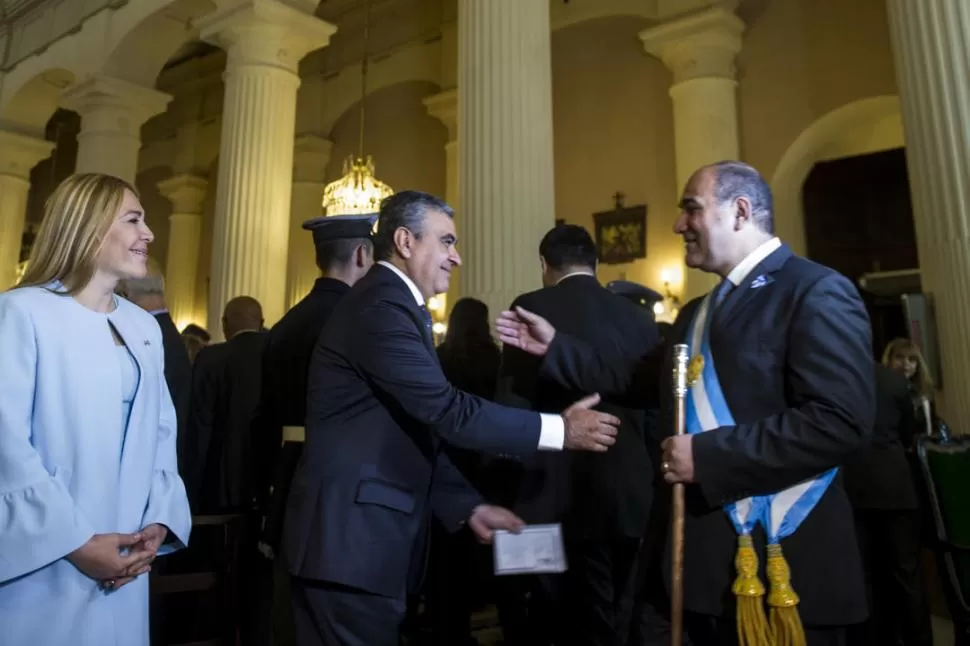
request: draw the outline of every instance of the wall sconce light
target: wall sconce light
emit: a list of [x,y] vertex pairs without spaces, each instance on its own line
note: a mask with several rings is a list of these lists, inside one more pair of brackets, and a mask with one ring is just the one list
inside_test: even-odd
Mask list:
[[432,315],[433,324],[432,325],[433,338],[436,345],[443,341],[448,328],[445,318],[446,300],[447,296],[443,294],[435,296],[428,300],[427,305],[429,311]]
[[673,272],[667,269],[661,270],[661,280],[663,284],[663,300],[654,304],[654,313],[658,322],[662,322],[673,323],[677,316],[681,307],[681,303],[678,297],[671,291],[670,286]]

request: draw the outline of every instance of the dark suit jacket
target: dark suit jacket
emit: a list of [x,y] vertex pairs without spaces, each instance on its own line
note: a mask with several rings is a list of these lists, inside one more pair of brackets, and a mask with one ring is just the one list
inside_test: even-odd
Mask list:
[[266,517],[264,528],[264,540],[275,549],[279,544],[282,535],[284,511],[291,484],[302,450],[302,443],[290,442],[282,447],[282,427],[287,426],[304,426],[306,417],[307,377],[311,356],[322,329],[339,301],[350,289],[349,285],[337,279],[322,277],[317,279],[311,292],[286,313],[269,332],[263,359],[262,402],[260,414],[260,440],[268,463],[273,465],[272,493],[264,492],[268,499],[264,506]]
[[[731,589],[737,538],[722,505],[750,496],[775,492],[840,465],[871,437],[875,391],[873,380],[870,328],[867,313],[855,287],[838,273],[794,255],[786,245],[763,260],[740,285],[732,290],[712,315],[711,345],[720,383],[737,425],[702,433],[693,437],[694,485],[688,486],[685,526],[685,606],[689,611],[725,617],[735,613]],[[844,625],[862,621],[867,614],[866,597],[851,510],[840,476],[836,478],[797,532],[781,542],[791,568],[793,586],[801,599],[800,612],[807,625]],[[618,355],[600,355],[565,335],[557,335],[542,366],[551,377],[580,388],[622,393],[633,398],[649,392],[661,400],[663,429],[672,433],[672,398],[670,352],[634,360]],[[694,299],[683,308],[669,337],[675,343],[683,343],[701,299]],[[758,527],[755,534],[764,576],[763,531]],[[765,285],[752,287],[755,277],[765,275]]]
[[[624,408],[605,397],[598,408],[621,419],[616,445],[605,453],[538,453],[524,468],[514,509],[528,522],[563,522],[566,533],[581,539],[608,540],[619,538],[641,538],[646,530],[653,489],[653,470],[645,439],[645,414],[643,408]],[[560,331],[585,342],[596,351],[640,357],[656,349],[660,342],[656,325],[649,313],[601,286],[594,276],[578,275],[565,278],[559,284],[520,296],[514,303],[547,319]],[[560,411],[591,392],[563,387],[556,382],[539,374],[540,360],[513,347],[504,347],[497,402],[544,412]]]
[[912,447],[917,426],[907,379],[879,363],[875,364],[876,411],[872,443],[859,451],[846,462],[844,470],[846,489],[853,504],[857,509],[913,510],[919,507],[911,461],[906,452],[906,447]]
[[199,353],[194,364],[190,412],[186,442],[188,480],[186,484],[194,511],[198,513],[221,513],[251,510],[256,495],[268,486],[269,466],[264,455],[257,450],[256,421],[260,400],[262,358],[266,335],[261,332],[242,332],[226,342],[208,346]]
[[153,315],[161,328],[165,362],[164,370],[166,382],[176,410],[179,438],[180,442],[186,428],[191,387],[192,366],[187,349],[176,326],[167,311]]
[[440,450],[445,442],[471,449],[528,454],[537,449],[541,424],[537,414],[504,408],[457,390],[442,375],[423,313],[404,281],[387,268],[377,264],[338,304],[319,339],[310,363],[305,448],[292,486],[285,519],[284,549],[292,575],[342,584],[385,596],[400,597],[420,583],[432,510],[450,529],[458,529],[481,499]]

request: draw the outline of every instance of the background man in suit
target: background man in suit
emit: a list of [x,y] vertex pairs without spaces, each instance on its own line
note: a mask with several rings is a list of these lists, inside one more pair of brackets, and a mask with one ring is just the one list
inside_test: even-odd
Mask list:
[[[687,266],[719,274],[723,282],[711,293],[710,351],[717,368],[715,374],[735,423],[697,434],[665,439],[663,468],[666,481],[688,483],[685,528],[685,623],[693,646],[737,644],[731,567],[738,538],[723,506],[756,495],[772,494],[831,470],[868,441],[873,424],[874,398],[870,327],[865,309],[854,286],[838,273],[796,256],[774,236],[771,191],[755,169],[739,162],[722,162],[699,169],[686,184],[674,232],[684,237]],[[846,644],[845,626],[863,621],[867,613],[862,574],[849,503],[838,474],[798,529],[780,542],[790,567],[809,646]],[[666,429],[671,428],[670,361],[661,371],[655,357],[634,362],[617,354],[606,356],[555,330],[544,320],[521,310],[500,316],[501,339],[535,354],[544,354],[543,371],[564,383],[645,397],[660,381]],[[702,299],[696,299],[683,308],[670,335],[674,343],[686,342]],[[760,563],[765,563],[764,532],[760,523],[753,534]]]
[[[562,522],[569,570],[564,575],[546,576],[541,589],[557,588],[551,618],[537,621],[538,632],[560,629],[570,643],[613,646],[621,629],[620,610],[640,542],[646,531],[653,490],[653,468],[647,452],[644,409],[622,408],[606,397],[598,408],[614,415],[621,421],[615,446],[606,453],[541,453],[524,466],[513,509],[529,523]],[[633,356],[644,356],[660,344],[656,326],[648,311],[600,286],[596,278],[597,251],[591,236],[583,227],[562,224],[547,232],[538,248],[544,288],[521,296],[512,303],[540,315],[559,329],[604,352],[616,351]],[[539,375],[539,359],[509,345],[503,349],[497,402],[538,411],[558,411],[583,394]],[[657,458],[659,463],[659,444],[653,440]]]
[[432,512],[453,532],[466,523],[481,540],[490,540],[494,529],[518,529],[522,522],[508,510],[484,504],[441,450],[445,442],[480,451],[528,455],[539,449],[560,450],[564,448],[605,451],[614,442],[616,418],[588,409],[599,400],[594,395],[572,406],[559,417],[505,408],[456,390],[443,376],[435,354],[426,300],[447,290],[451,272],[460,262],[451,207],[431,195],[407,190],[383,200],[374,241],[377,265],[347,293],[334,310],[314,350],[309,373],[305,448],[293,483],[285,520],[284,547],[293,581],[293,602],[299,644],[396,646],[408,590],[416,590],[423,573]]
[[851,634],[853,645],[872,646],[901,643],[907,646],[932,646],[933,639],[930,615],[922,587],[921,557],[922,526],[919,495],[907,450],[912,448],[919,430],[907,378],[876,362],[875,367],[876,411],[872,443],[847,461],[845,468],[846,489],[856,515],[856,525],[870,586],[871,612],[869,621]]
[[[176,410],[178,429],[178,442],[182,441],[188,412],[192,367],[187,350],[166,305],[164,293],[164,278],[155,267],[150,266],[145,278],[128,280],[120,282],[117,289],[118,293],[153,315],[158,323],[162,333],[165,363],[165,378]],[[179,450],[180,460],[182,455]]]
[[189,423],[184,445],[186,449],[186,486],[194,512],[198,514],[240,514],[244,516],[244,526],[235,563],[240,579],[238,590],[243,605],[240,634],[244,645],[263,643],[269,627],[266,614],[258,611],[263,596],[260,589],[271,573],[270,565],[258,551],[260,517],[256,500],[268,487],[271,465],[262,449],[264,445],[260,437],[263,431],[257,417],[261,395],[261,363],[266,336],[260,302],[246,295],[230,299],[223,310],[222,325],[226,341],[204,347],[194,362]]
[[[261,419],[264,424],[267,460],[274,465],[271,491],[266,505],[262,539],[274,554],[279,551],[286,501],[303,446],[303,428],[306,416],[307,377],[312,352],[321,331],[339,301],[373,264],[373,246],[370,236],[378,215],[318,217],[304,222],[303,228],[312,232],[316,263],[322,274],[308,294],[282,317],[268,334],[263,360],[263,378]],[[277,565],[278,581],[274,591],[274,626],[276,641],[280,646],[295,643],[289,597],[289,575]]]

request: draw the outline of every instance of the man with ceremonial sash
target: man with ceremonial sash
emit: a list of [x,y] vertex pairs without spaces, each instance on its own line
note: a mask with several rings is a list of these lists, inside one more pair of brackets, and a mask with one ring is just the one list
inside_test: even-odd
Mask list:
[[[687,435],[665,439],[662,467],[667,483],[686,483],[684,582],[685,625],[693,646],[834,646],[846,644],[845,626],[863,621],[867,612],[863,577],[850,507],[838,468],[844,459],[866,443],[871,433],[875,407],[869,318],[855,287],[840,274],[797,256],[774,235],[771,189],[753,167],[731,160],[701,168],[686,183],[674,231],[684,239],[687,266],[720,275],[722,282],[710,293],[685,305],[667,340],[688,345],[690,356],[686,409]],[[598,355],[582,342],[556,332],[545,320],[521,309],[501,316],[498,329],[503,342],[545,357],[541,368],[547,376],[582,390],[624,394],[643,403],[660,396],[669,434],[672,402],[670,353],[636,359]]]

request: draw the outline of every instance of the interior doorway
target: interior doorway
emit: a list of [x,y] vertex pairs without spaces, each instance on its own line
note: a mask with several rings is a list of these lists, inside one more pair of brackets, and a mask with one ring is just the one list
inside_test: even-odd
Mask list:
[[[866,273],[918,269],[917,248],[904,148],[890,150],[816,163],[804,183],[802,197],[805,219],[806,252],[809,258],[837,270],[858,285],[861,277]],[[860,288],[872,321],[874,354],[879,358],[884,347],[892,338],[908,335],[899,294],[874,294]]]

